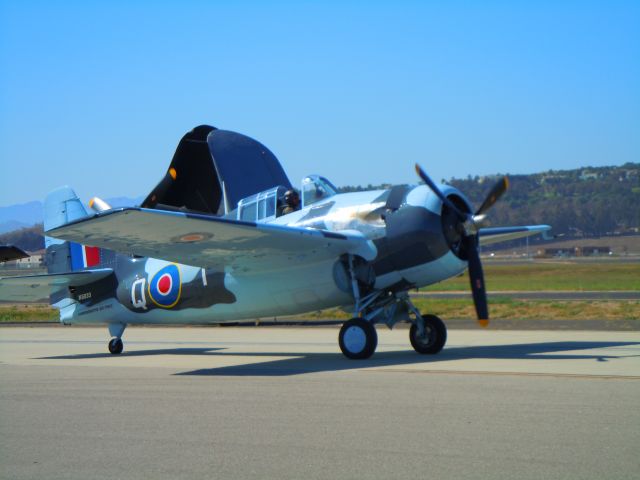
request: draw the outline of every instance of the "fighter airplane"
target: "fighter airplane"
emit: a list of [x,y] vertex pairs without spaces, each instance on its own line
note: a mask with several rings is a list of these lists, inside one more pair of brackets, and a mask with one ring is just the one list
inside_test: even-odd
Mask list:
[[506,176],[499,180],[476,211],[462,193],[450,185],[436,185],[417,164],[416,171],[425,184],[342,194],[326,178],[312,174],[301,181],[299,209],[283,214],[283,195],[293,188],[277,159],[264,145],[244,135],[203,125],[187,133],[181,140],[165,175],[139,207],[113,208],[97,197],[90,201],[88,210],[69,186],[60,188],[46,196],[44,211],[47,275],[0,278],[0,300],[24,300],[49,297],[63,324],[106,323],[111,336],[108,346],[112,355],[123,352],[122,336],[127,325],[216,323],[295,314],[338,306],[352,311],[353,318],[343,324],[338,337],[341,352],[350,359],[370,358],[377,346],[376,323],[384,323],[391,329],[397,322],[411,322],[410,343],[418,354],[437,354],[445,345],[447,333],[444,321],[429,312],[419,312],[410,299],[409,290],[440,282],[468,270],[473,299],[480,324],[486,326],[489,318],[479,245],[537,234],[550,229],[547,225],[485,228],[488,211],[509,186]]

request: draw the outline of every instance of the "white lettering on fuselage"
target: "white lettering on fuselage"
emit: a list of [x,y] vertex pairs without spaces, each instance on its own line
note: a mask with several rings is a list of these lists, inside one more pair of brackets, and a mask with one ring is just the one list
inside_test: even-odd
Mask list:
[[147,304],[145,292],[146,278],[141,278],[136,280],[132,283],[131,290],[131,301],[134,308],[140,308],[145,310],[147,309],[146,302]]

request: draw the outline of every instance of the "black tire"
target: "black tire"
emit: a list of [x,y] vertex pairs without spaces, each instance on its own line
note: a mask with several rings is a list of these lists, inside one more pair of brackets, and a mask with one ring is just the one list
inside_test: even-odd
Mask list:
[[354,318],[344,323],[341,328],[339,334],[339,345],[342,352],[347,358],[354,359],[366,359],[372,356],[376,349],[378,341],[377,332],[373,324],[360,318]]
[[108,345],[109,351],[112,354],[117,355],[122,353],[123,349],[123,343],[121,339],[119,338],[114,338],[112,339],[111,339]]
[[425,326],[425,337],[418,337],[418,326],[414,323],[410,329],[410,341],[412,346],[417,353],[424,354],[437,354],[442,350],[446,342],[447,336],[447,331],[444,322],[438,317],[434,315],[422,315]]

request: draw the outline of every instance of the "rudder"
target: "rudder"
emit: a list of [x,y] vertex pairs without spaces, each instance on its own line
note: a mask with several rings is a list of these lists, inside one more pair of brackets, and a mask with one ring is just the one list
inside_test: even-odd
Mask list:
[[[51,237],[45,236],[46,260],[48,273],[60,273],[100,266],[101,251],[96,247],[85,246],[73,242],[69,242]],[[44,203],[44,228],[45,232],[68,223],[90,216],[87,210],[73,190],[69,186],[65,186],[48,193]]]

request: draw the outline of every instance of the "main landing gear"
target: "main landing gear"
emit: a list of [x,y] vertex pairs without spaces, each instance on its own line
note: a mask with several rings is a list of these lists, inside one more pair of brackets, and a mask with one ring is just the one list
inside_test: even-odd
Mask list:
[[[375,351],[378,343],[378,338],[375,326],[376,318],[367,319],[372,315],[365,315],[361,317],[353,318],[343,324],[339,333],[339,345],[343,354],[350,359],[366,359],[371,357]],[[418,313],[413,319],[409,318],[402,319],[412,322],[409,332],[409,340],[415,351],[420,354],[438,354],[443,348],[447,339],[447,331],[444,322],[435,315]],[[400,319],[391,315],[387,317],[383,316],[383,322],[391,328]],[[400,304],[394,304],[396,308],[405,302],[410,303],[409,298],[401,299],[395,297],[393,301]]]
[[361,318],[353,318],[342,325],[339,334],[339,345],[344,355],[351,359],[365,359],[370,357],[375,351],[378,341],[377,332],[373,323]]
[[412,324],[409,335],[411,344],[416,352],[422,354],[435,354],[440,352],[446,343],[447,335],[446,327],[443,321],[438,317],[434,315],[422,315],[423,330],[421,334],[419,330],[418,321]]
[[116,355],[121,354],[123,350],[123,345],[122,336],[126,327],[126,324],[118,323],[110,323],[108,326],[109,332],[112,338],[108,344],[108,348],[110,353]]
[[422,354],[437,354],[443,349],[447,338],[447,332],[445,324],[439,317],[429,314],[421,314],[413,304],[407,292],[396,292],[375,290],[365,296],[361,296],[362,285],[358,281],[355,274],[353,256],[348,257],[348,269],[355,302],[354,317],[343,324],[339,333],[339,345],[343,354],[350,359],[366,359],[371,357],[376,350],[378,339],[375,324],[379,322],[384,323],[391,329],[398,321],[407,321],[412,323],[409,333],[410,343],[416,352]]

